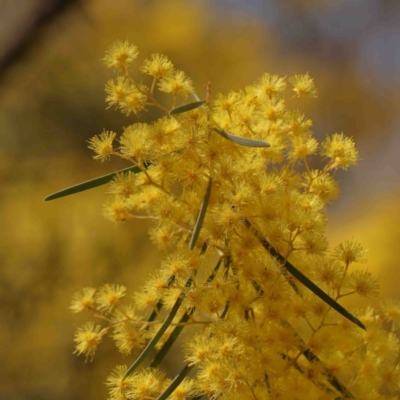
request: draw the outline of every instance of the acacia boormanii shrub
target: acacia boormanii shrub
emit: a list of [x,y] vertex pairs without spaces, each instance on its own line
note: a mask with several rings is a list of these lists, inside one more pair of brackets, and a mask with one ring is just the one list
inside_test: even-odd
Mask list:
[[[258,81],[242,90],[212,97],[209,84],[203,101],[198,98],[191,80],[164,55],[152,54],[138,69],[150,78],[143,83],[133,68],[139,53],[136,46],[119,40],[107,52],[103,62],[118,74],[106,84],[107,103],[118,108],[128,116],[155,106],[165,115],[152,123],[134,123],[124,128],[122,134],[106,131],[88,141],[100,161],[118,156],[128,162],[128,168],[52,195],[48,200],[109,182],[109,200],[104,207],[104,216],[117,223],[146,217],[154,222],[149,233],[154,244],[168,253],[158,270],[150,276],[145,286],[133,296],[133,301],[125,301],[126,287],[109,283],[99,288],[87,287],[75,294],[71,308],[74,312],[89,311],[103,324],[89,322],[75,333],[76,352],[91,359],[104,336],[111,336],[119,350],[133,364],[116,367],[107,380],[110,400],[139,399],[347,399],[396,399],[400,389],[399,344],[400,304],[388,300],[376,307],[350,312],[339,303],[346,296],[374,296],[377,292],[377,283],[365,269],[355,269],[354,265],[365,261],[363,247],[352,239],[330,250],[325,234],[327,204],[339,196],[339,187],[333,176],[335,170],[357,164],[358,154],[353,141],[341,133],[328,136],[321,144],[313,137],[312,124],[295,106],[318,95],[313,80],[307,75],[296,75],[288,79],[266,73]],[[177,377],[167,377],[159,365],[174,344],[174,352],[181,348],[186,362]],[[311,169],[308,157],[318,155],[322,158],[322,169]],[[185,327],[188,332],[183,343],[174,343]]]

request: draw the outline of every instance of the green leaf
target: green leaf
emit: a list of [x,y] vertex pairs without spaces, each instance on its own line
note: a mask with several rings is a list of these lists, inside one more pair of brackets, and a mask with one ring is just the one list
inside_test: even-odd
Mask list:
[[217,128],[213,128],[218,134],[227,139],[235,143],[243,146],[252,147],[270,147],[270,144],[264,141],[240,137],[227,132]]
[[207,189],[200,209],[195,226],[193,230],[192,236],[190,241],[189,248],[191,250],[193,250],[197,241],[200,232],[205,216],[210,196],[211,192],[212,183],[212,179],[210,176]]
[[222,262],[222,258],[220,258],[213,270],[212,272],[205,283],[205,285],[206,285],[212,282],[214,279],[219,269]]
[[180,384],[184,379],[190,372],[193,369],[194,365],[189,366],[189,364],[187,364],[182,370],[175,378],[165,390],[157,399],[158,400],[163,400],[167,399]]
[[[173,392],[179,385],[188,374],[195,365],[186,364],[182,371],[175,378],[165,390],[156,400],[163,400],[167,399],[169,395],[173,393]],[[229,309],[229,299],[219,319],[220,320],[224,319]],[[211,279],[211,280],[215,277],[215,273],[219,270],[220,261],[215,268],[212,274],[208,279],[207,282]],[[202,395],[198,396],[192,400],[199,399],[204,396]]]
[[149,317],[147,321],[150,322],[154,321],[158,314],[156,313],[158,312],[162,309],[163,305],[163,301],[161,300],[159,300],[155,306],[156,310],[153,310]]
[[263,247],[274,257],[279,260],[279,261],[287,271],[311,291],[332,308],[359,327],[366,330],[365,325],[342,306],[338,303],[314,283],[282,256],[271,244],[254,229],[248,220],[242,218],[242,221],[247,228],[253,231],[253,232]]
[[[340,382],[322,362],[310,349],[305,349],[302,354],[312,363],[318,364],[321,368],[324,374],[331,385],[337,390],[343,394],[345,399],[356,399],[353,395],[347,388],[347,387],[340,383]],[[305,345],[304,341],[303,343],[304,347]],[[298,338],[301,340],[301,338],[297,337]]]
[[[136,369],[145,359],[148,355],[154,348],[172,322],[180,307],[182,303],[185,296],[185,292],[181,292],[180,295],[176,301],[169,314],[162,324],[158,331],[150,341],[142,352],[126,372],[123,378],[123,380],[132,374]],[[193,279],[189,278],[186,283],[185,287],[190,287]]]
[[[165,356],[179,336],[185,326],[183,324],[187,322],[190,318],[190,317],[194,312],[196,308],[192,308],[184,314],[179,322],[179,323],[183,325],[177,325],[172,332],[167,340],[157,354],[149,367],[153,368],[157,367],[162,361]],[[206,283],[207,284],[211,283],[214,279],[218,271],[222,261],[221,258],[217,263],[207,280]]]
[[142,171],[138,166],[133,166],[117,171],[116,172],[99,177],[70,187],[59,191],[49,195],[43,201],[48,201],[56,199],[91,189],[108,183],[119,173],[127,173],[130,171],[134,173],[138,173]]
[[180,106],[173,109],[168,113],[172,115],[183,113],[192,110],[202,106],[205,102],[206,101],[198,101],[191,103]]
[[184,324],[190,319],[190,317],[194,311],[194,308],[185,313],[182,317],[179,322],[179,323],[183,325],[177,325],[172,332],[168,338],[151,363],[150,368],[154,368],[158,367],[166,355],[181,333],[185,326]]
[[220,320],[225,318],[226,315],[229,309],[230,305],[229,299],[226,305],[219,318]]

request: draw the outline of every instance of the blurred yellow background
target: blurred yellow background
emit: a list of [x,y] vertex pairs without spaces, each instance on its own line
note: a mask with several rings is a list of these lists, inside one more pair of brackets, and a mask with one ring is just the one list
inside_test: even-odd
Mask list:
[[[399,216],[399,160],[400,50],[399,2],[377,0],[297,1],[283,0],[255,1],[113,0],[72,1],[52,0],[1,0],[0,5],[0,24],[3,30],[0,40],[0,171],[1,178],[0,287],[0,398],[25,399],[49,399],[106,398],[105,377],[116,364],[130,364],[134,358],[119,355],[110,341],[103,343],[91,364],[72,354],[74,328],[87,318],[73,315],[67,310],[73,293],[85,285],[98,286],[106,282],[124,284],[130,292],[137,289],[161,257],[148,240],[146,222],[131,222],[116,228],[101,216],[104,187],[50,202],[42,202],[45,196],[64,187],[129,166],[115,161],[102,163],[93,160],[86,141],[104,128],[118,132],[125,126],[135,121],[135,116],[126,117],[113,109],[106,110],[104,84],[113,74],[99,62],[108,46],[117,39],[127,39],[138,46],[143,58],[154,52],[164,53],[193,79],[199,96],[204,98],[206,81],[211,81],[213,94],[240,89],[256,80],[264,71],[288,76],[307,72],[315,79],[320,98],[299,107],[313,119],[315,136],[320,140],[329,134],[341,131],[355,138],[361,159],[359,165],[346,172],[337,172],[343,192],[341,198],[329,208],[328,238],[334,243],[354,237],[370,250],[368,268],[381,278],[381,297],[399,297],[400,274],[394,250],[400,241]],[[155,115],[142,113],[142,120],[153,120]]]

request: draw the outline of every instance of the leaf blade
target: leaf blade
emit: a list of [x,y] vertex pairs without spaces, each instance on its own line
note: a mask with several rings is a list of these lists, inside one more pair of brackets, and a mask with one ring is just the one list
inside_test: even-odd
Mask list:
[[205,100],[201,100],[203,101],[198,101],[190,103],[177,107],[173,109],[169,112],[170,115],[174,115],[190,111],[199,107],[200,107],[205,104]]
[[218,134],[234,143],[244,146],[249,147],[270,147],[270,144],[264,141],[246,138],[241,137],[234,135],[230,133],[217,128],[213,128]]
[[212,182],[212,178],[210,175],[209,181],[205,195],[197,218],[195,226],[193,230],[191,239],[189,245],[189,250],[193,250],[196,243],[203,223],[208,205],[209,200],[211,192]]
[[194,365],[190,365],[188,364],[184,366],[184,367],[181,371],[174,379],[170,384],[158,398],[157,396],[157,400],[166,400],[175,390],[189,373],[194,367]]
[[51,194],[45,197],[44,201],[48,201],[56,199],[67,196],[94,188],[108,183],[119,173],[132,172],[137,173],[141,172],[140,168],[136,166],[132,166],[134,167],[129,167],[106,175],[83,182],[61,190]]
[[243,218],[242,221],[248,229],[252,230],[255,235],[263,247],[274,257],[280,262],[287,271],[323,301],[340,314],[361,328],[366,330],[365,325],[357,318],[353,315],[321,289],[281,255],[271,244],[254,229],[249,221]]
[[[180,307],[185,297],[185,293],[181,292],[179,296],[167,317],[164,321],[161,326],[157,332],[150,341],[142,352],[128,369],[125,374],[122,380],[124,380],[133,373],[140,364],[145,360],[148,355],[154,348],[172,322]],[[186,283],[185,287],[190,287],[192,283],[193,279],[189,278]]]
[[[161,363],[165,356],[177,339],[185,326],[184,325],[190,318],[193,313],[195,312],[195,308],[191,308],[184,314],[179,322],[179,325],[176,326],[169,337],[166,341],[153,360],[149,368],[156,368]],[[211,283],[214,279],[219,269],[222,262],[221,258],[217,263],[208,279],[207,278],[206,284]]]
[[158,367],[172,346],[178,338],[185,326],[184,324],[189,320],[191,315],[195,311],[193,309],[186,312],[179,321],[179,325],[176,326],[169,337],[155,357],[150,365],[150,368],[154,368]]
[[[186,364],[182,370],[164,391],[156,400],[163,400],[167,399],[169,395],[173,393],[174,391],[188,374],[195,365]],[[224,309],[219,318],[219,320],[224,319],[229,309],[229,300],[228,300]],[[212,274],[207,281],[211,279],[211,281],[220,267],[220,261],[215,268]],[[202,395],[193,398],[193,400],[200,399],[204,396]],[[213,336],[210,333],[209,337]]]

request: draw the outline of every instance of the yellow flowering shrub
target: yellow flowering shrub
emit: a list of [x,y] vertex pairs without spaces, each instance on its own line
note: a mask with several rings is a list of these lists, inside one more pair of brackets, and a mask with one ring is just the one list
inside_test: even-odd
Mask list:
[[[116,42],[105,55],[104,63],[116,71],[117,77],[106,84],[107,103],[127,114],[139,114],[154,106],[164,115],[152,123],[134,123],[124,128],[121,134],[105,131],[89,141],[89,146],[102,162],[114,155],[132,164],[121,172],[104,177],[91,186],[109,182],[108,200],[104,206],[104,215],[114,223],[147,217],[154,222],[149,234],[154,244],[168,252],[166,259],[131,301],[125,301],[126,287],[107,284],[99,288],[85,288],[75,294],[71,308],[73,312],[90,311],[102,326],[89,323],[76,332],[76,353],[92,358],[104,335],[111,336],[122,355],[141,352],[131,366],[117,366],[107,381],[110,400],[207,398],[214,399],[393,399],[400,394],[399,340],[400,304],[389,300],[376,308],[349,312],[340,303],[342,298],[354,295],[369,297],[377,295],[378,284],[368,271],[354,268],[354,264],[365,262],[365,250],[356,241],[345,241],[330,251],[325,233],[327,204],[339,196],[339,187],[332,172],[357,164],[358,156],[353,140],[337,133],[318,143],[311,130],[312,122],[295,108],[296,101],[315,99],[317,91],[310,75],[296,75],[288,80],[268,73],[243,90],[213,97],[208,83],[204,101],[195,94],[192,81],[164,55],[153,54],[135,69],[152,78],[139,78],[133,68],[139,53],[137,47],[125,42]],[[167,377],[159,366],[185,326],[197,328],[182,345],[185,363],[177,377]],[[326,164],[320,169],[311,169],[308,157],[321,155]],[[169,95],[168,105],[157,101],[157,90]],[[141,363],[151,355],[152,360],[146,369]],[[76,191],[91,188],[79,185]]]

